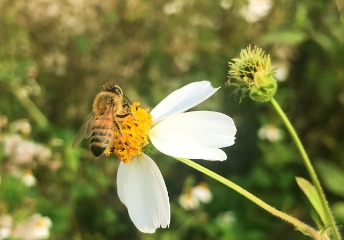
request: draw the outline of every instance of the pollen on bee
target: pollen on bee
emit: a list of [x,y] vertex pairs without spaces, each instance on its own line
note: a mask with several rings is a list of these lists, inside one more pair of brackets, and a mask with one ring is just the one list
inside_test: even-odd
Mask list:
[[114,136],[113,147],[113,151],[116,156],[125,163],[129,163],[133,157],[141,153],[144,146],[148,144],[148,134],[152,124],[152,116],[149,114],[147,109],[143,109],[139,107],[141,103],[135,102],[130,105],[131,115],[123,119],[124,120],[118,123],[121,125],[121,133],[115,132]]
[[104,151],[104,153],[107,157],[108,156],[111,154],[111,150],[109,149],[108,149]]

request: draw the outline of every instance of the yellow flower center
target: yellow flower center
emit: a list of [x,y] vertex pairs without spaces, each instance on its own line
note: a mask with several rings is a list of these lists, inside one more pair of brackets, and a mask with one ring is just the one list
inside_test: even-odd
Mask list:
[[143,109],[139,107],[140,103],[135,101],[130,107],[131,115],[123,119],[123,121],[118,122],[121,132],[116,131],[114,136],[113,151],[116,156],[125,163],[129,163],[133,157],[141,153],[144,146],[148,144],[148,134],[151,128],[152,122],[152,115],[149,114],[147,109]]
[[47,225],[45,219],[41,218],[39,219],[35,222],[35,226],[40,228],[41,227],[45,227]]

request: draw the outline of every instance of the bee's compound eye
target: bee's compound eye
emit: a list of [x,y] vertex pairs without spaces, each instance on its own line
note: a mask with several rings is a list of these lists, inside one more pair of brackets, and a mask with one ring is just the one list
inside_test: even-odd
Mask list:
[[120,88],[118,87],[114,87],[114,89],[113,89],[116,94],[121,95],[122,95],[122,92]]

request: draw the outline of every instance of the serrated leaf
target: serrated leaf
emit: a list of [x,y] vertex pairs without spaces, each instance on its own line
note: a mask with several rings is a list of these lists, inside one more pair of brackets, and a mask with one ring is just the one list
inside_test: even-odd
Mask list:
[[296,177],[296,181],[301,190],[302,190],[320,217],[325,227],[327,225],[326,216],[326,214],[322,206],[321,201],[314,186],[308,181],[305,179],[300,177]]

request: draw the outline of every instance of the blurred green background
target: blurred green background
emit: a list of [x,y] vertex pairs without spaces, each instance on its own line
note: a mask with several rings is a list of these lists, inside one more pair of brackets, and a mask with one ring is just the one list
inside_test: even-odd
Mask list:
[[[180,0],[165,1],[34,0],[0,0],[0,217],[6,215],[12,218],[12,228],[36,212],[51,219],[50,239],[287,239],[308,239],[288,224],[270,215],[235,192],[171,158],[158,153],[153,156],[163,175],[169,192],[172,215],[170,229],[158,229],[154,235],[141,234],[132,223],[116,192],[116,174],[119,160],[112,156],[94,159],[85,140],[78,149],[71,149],[71,143],[82,122],[91,110],[92,100],[102,84],[111,81],[119,84],[132,101],[140,101],[143,106],[151,109],[169,93],[187,83],[207,79],[215,86],[223,86],[214,96],[195,108],[224,112],[231,116],[237,125],[238,131],[235,145],[226,149],[229,159],[224,162],[198,162],[240,185],[270,204],[314,226],[310,204],[295,182],[295,176],[309,178],[297,151],[271,105],[255,103],[245,98],[240,104],[232,89],[224,86],[227,80],[228,62],[250,43],[254,43],[270,54],[279,84],[276,97],[294,124],[319,174],[329,201],[342,232],[344,220],[344,4],[342,0],[292,1],[252,0],[247,2],[234,0],[209,1],[205,0],[194,1]],[[178,200],[180,195],[199,182],[206,182],[213,196],[212,201],[190,210],[183,209]]]

